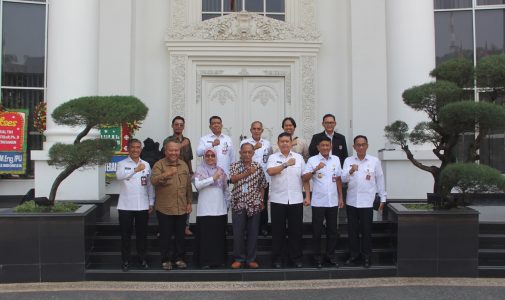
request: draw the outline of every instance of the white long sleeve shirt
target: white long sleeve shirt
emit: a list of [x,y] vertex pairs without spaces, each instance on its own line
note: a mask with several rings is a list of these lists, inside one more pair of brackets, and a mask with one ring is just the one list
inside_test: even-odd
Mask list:
[[200,180],[195,177],[194,182],[195,186],[198,191],[197,216],[217,216],[226,215],[229,206],[230,200],[230,193],[227,185],[222,187],[212,186],[214,182],[213,176]]
[[[373,156],[366,154],[363,160],[361,160],[355,155],[347,158],[344,162],[342,177],[343,182],[348,182],[348,187],[347,191],[346,204],[358,208],[366,208],[373,207],[373,201],[377,192],[381,198],[381,202],[386,202],[386,198],[387,194],[385,190],[383,170],[379,159]],[[349,173],[352,164],[358,165],[358,170],[351,175]]]
[[[266,171],[267,169],[267,165],[269,156],[273,153],[272,147],[269,141],[262,138],[258,142],[262,144],[262,147],[258,149],[255,150],[252,160],[258,163],[263,169],[267,182],[269,183],[271,182],[271,178],[270,177]],[[241,147],[244,143],[249,143],[253,145],[254,146],[257,142],[252,138],[247,138],[249,139],[244,139],[240,144]]]
[[213,141],[218,137],[220,141],[220,144],[213,147],[217,154],[217,165],[223,169],[229,178],[230,164],[235,161],[235,150],[231,139],[229,136],[222,134],[219,137],[212,133],[204,136],[200,138],[199,144],[196,150],[197,157],[202,157],[206,148],[212,147]]
[[312,157],[308,160],[303,174],[312,173],[321,162],[325,164],[325,167],[317,171],[312,177],[312,182],[313,186],[312,191],[311,206],[316,207],[334,207],[338,206],[338,198],[337,179],[341,176],[342,170],[339,158],[334,155],[329,155],[327,160],[320,154],[319,154]]
[[[120,184],[119,200],[118,201],[117,209],[122,210],[131,210],[133,211],[148,210],[150,205],[154,205],[155,196],[153,187],[150,180],[151,174],[151,170],[148,162],[140,159],[138,164],[136,163],[128,156],[127,158],[117,163],[116,177]],[[144,171],[136,172],[133,170],[141,163],[145,165]]]
[[280,152],[277,152],[271,155],[268,160],[267,167],[268,168],[276,167],[286,162],[291,158],[295,158],[296,162],[294,166],[289,166],[280,173],[271,177],[271,182],[269,196],[270,201],[274,203],[285,204],[296,204],[303,203],[303,196],[302,192],[303,188],[303,183],[301,177],[305,167],[305,163],[303,158],[300,154],[290,151],[289,155],[285,156]]

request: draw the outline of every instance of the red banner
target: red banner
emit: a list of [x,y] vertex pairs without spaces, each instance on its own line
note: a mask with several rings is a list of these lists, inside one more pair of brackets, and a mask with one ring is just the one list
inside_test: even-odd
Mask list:
[[22,112],[8,111],[6,112],[0,113],[0,151],[23,151],[24,141],[24,136],[25,120],[26,114]]

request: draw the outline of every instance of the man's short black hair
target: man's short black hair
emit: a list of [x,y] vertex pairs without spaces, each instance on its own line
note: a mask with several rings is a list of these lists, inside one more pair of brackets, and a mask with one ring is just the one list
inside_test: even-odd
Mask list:
[[131,139],[129,139],[127,145],[128,149],[133,143],[137,143],[141,145],[142,148],[142,143],[139,139],[133,138]]
[[283,119],[282,123],[281,128],[285,128],[284,127],[285,122],[289,120],[293,125],[294,128],[296,128],[296,124],[295,120],[291,117],[287,117]]
[[209,122],[210,126],[212,124],[212,120],[215,119],[219,119],[222,124],[222,120],[221,117],[217,116],[212,116],[209,118]]
[[185,119],[184,118],[180,116],[177,116],[173,118],[172,121],[172,125],[174,124],[176,120],[180,120],[184,123],[185,123]]
[[358,136],[354,137],[353,142],[355,144],[357,139],[360,138],[366,139],[365,140],[367,144],[368,142],[368,140],[366,136],[362,135],[356,135]]
[[324,115],[322,120],[324,121],[325,118],[330,117],[335,121],[336,119],[334,115],[329,113]]
[[326,136],[322,137],[321,137],[317,144],[318,146],[321,142],[325,141],[329,142],[331,145],[331,141],[332,142],[330,138]]
[[292,138],[291,134],[290,134],[286,132],[283,132],[278,135],[278,140],[279,142],[280,138],[285,137],[289,137],[290,140],[292,140]]

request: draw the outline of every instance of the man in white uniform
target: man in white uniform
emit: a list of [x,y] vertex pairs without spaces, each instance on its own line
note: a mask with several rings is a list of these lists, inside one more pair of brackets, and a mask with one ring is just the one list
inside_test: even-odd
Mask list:
[[[310,205],[310,186],[308,182],[303,183],[301,177],[305,167],[305,163],[303,157],[299,154],[291,151],[292,141],[291,133],[283,132],[278,137],[278,143],[279,151],[269,156],[267,167],[267,172],[271,177],[270,197],[272,228],[272,260],[274,268],[281,268],[286,234],[288,235],[288,252],[291,263],[298,268],[302,268],[302,241],[303,219],[303,205]],[[302,187],[305,189],[306,193],[304,201]]]
[[229,170],[230,168],[230,164],[235,161],[235,152],[232,141],[230,137],[222,133],[222,119],[218,116],[212,116],[209,120],[209,128],[213,132],[204,136],[200,138],[199,144],[197,148],[196,153],[198,157],[202,157],[206,148],[212,147],[216,150],[217,154],[217,165],[223,169],[229,178],[230,174]]
[[120,190],[118,203],[117,207],[118,211],[121,234],[122,269],[127,272],[130,267],[130,246],[133,224],[135,224],[136,244],[136,248],[139,261],[142,268],[149,268],[146,255],[148,215],[153,211],[154,199],[154,190],[150,180],[151,174],[149,163],[139,158],[142,148],[141,140],[135,139],[130,139],[128,145],[129,156],[117,164],[116,177],[120,184]]
[[341,174],[341,165],[338,157],[330,154],[331,148],[331,138],[324,136],[319,139],[317,146],[318,152],[320,153],[308,159],[302,179],[306,181],[312,180],[313,186],[311,201],[312,211],[313,247],[314,263],[317,268],[323,267],[323,258],[321,254],[321,237],[324,227],[324,222],[326,219],[326,236],[327,238],[325,259],[332,265],[338,267],[338,265],[335,253],[337,242],[337,225],[338,209],[343,207],[343,200]]
[[[368,146],[367,136],[359,135],[353,139],[353,147],[356,152],[356,154],[346,159],[343,167],[342,180],[348,183],[348,187],[346,201],[348,224],[349,246],[349,257],[345,265],[350,265],[356,263],[363,255],[363,266],[368,269],[371,264],[372,243],[371,242],[371,232],[373,217],[373,203],[377,192],[380,197],[380,205],[379,210],[382,211],[386,200],[386,193],[384,183],[384,176],[379,159],[366,153]],[[360,241],[360,233],[361,235],[361,244]]]

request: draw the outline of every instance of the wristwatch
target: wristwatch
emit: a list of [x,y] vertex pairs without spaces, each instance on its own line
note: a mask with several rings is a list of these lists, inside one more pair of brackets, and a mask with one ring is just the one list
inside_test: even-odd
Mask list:
[[284,169],[288,167],[288,164],[286,163],[282,163],[282,166]]

